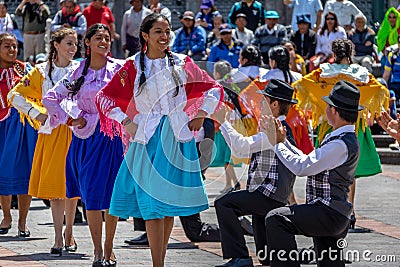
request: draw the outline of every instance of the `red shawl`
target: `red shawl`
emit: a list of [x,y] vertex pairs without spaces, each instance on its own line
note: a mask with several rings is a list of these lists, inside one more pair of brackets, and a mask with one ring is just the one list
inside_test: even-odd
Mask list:
[[[96,96],[95,101],[99,112],[101,124],[101,131],[105,132],[107,135],[111,135],[116,132],[123,133],[120,131],[113,131],[112,124],[106,121],[111,121],[105,116],[113,109],[118,107],[132,119],[138,112],[135,106],[135,101],[133,93],[134,89],[134,84],[137,73],[137,71],[134,60],[128,59],[124,66],[116,73],[112,79]],[[189,117],[192,118],[196,115],[203,102],[205,93],[213,88],[218,88],[220,91],[220,104],[223,102],[223,87],[209,76],[205,71],[200,69],[189,57],[185,57],[185,62],[183,67],[187,75],[187,80],[185,87],[187,98],[187,103],[184,110]]]

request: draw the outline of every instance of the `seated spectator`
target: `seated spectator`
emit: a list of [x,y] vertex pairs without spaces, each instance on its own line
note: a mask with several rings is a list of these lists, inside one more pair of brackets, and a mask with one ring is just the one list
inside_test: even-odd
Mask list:
[[323,11],[323,7],[320,0],[295,1],[291,0],[283,0],[284,4],[287,5],[292,8],[293,7],[292,19],[291,23],[292,31],[294,32],[298,30],[298,22],[297,17],[305,14],[309,14],[310,22],[310,29],[312,29],[316,31],[321,23],[321,19]]
[[2,1],[0,1],[0,34],[4,33],[5,32],[10,32],[14,30],[13,21],[9,13],[8,12],[8,8],[6,3]]
[[290,40],[295,44],[296,48],[296,53],[303,57],[307,64],[309,59],[315,55],[316,46],[317,40],[317,36],[314,31],[310,29],[311,22],[310,15],[306,14],[307,15],[301,15],[297,16],[297,20],[298,30],[291,34]]
[[153,12],[147,8],[143,4],[143,0],[130,0],[132,7],[124,12],[123,19],[121,29],[121,37],[122,49],[124,52],[128,49],[128,57],[132,56],[140,51],[141,47],[139,39],[140,30],[140,26],[144,18]]
[[384,72],[384,68],[386,61],[387,56],[386,51],[386,47],[397,44],[398,40],[398,30],[400,27],[400,14],[394,7],[390,7],[387,11],[379,29],[377,36],[376,42],[377,44],[378,52],[382,52],[383,54],[380,60],[383,72]]
[[375,42],[375,32],[367,26],[367,18],[362,14],[360,14],[355,17],[355,23],[356,29],[348,34],[348,38],[354,43],[355,47],[355,54],[353,57],[353,62],[361,65],[367,68],[370,73],[372,73],[372,64],[374,63],[373,52],[373,46]]
[[[400,98],[400,58],[399,47],[397,50],[389,53],[385,65],[385,70],[383,74],[384,79],[388,85],[388,89],[394,91],[396,96],[396,100]],[[398,42],[398,46],[400,47],[400,39]]]
[[194,13],[191,11],[184,11],[183,17],[181,21],[182,27],[177,30],[172,50],[173,52],[187,54],[195,60],[201,60],[205,57],[206,53],[206,33],[204,29],[200,26],[195,25],[194,17]]
[[76,0],[65,0],[63,2],[62,9],[57,12],[51,23],[50,28],[51,32],[54,32],[58,30],[63,27],[71,28],[77,32],[78,38],[78,47],[77,51],[74,56],[75,59],[83,57],[81,53],[81,49],[83,48],[83,38],[85,35],[87,27],[86,19],[84,15],[80,12],[80,8]]
[[239,57],[239,61],[240,65],[238,69],[231,70],[232,81],[235,83],[239,83],[248,80],[249,78],[252,80],[259,78],[259,80],[263,80],[263,77],[267,74],[268,70],[262,67],[263,65],[261,53],[257,46],[251,45],[244,46],[241,51]]
[[330,11],[325,15],[324,20],[324,25],[320,30],[317,35],[317,40],[316,55],[310,59],[309,68],[310,72],[318,67],[322,63],[328,62],[333,64],[334,58],[332,52],[332,41],[342,38],[347,38],[346,32],[343,27],[339,26],[336,14]]
[[165,16],[171,23],[171,13],[170,9],[161,3],[160,4],[159,0],[148,0],[149,5],[146,7],[148,8],[154,13],[159,13]]
[[235,25],[238,27],[234,30],[233,37],[236,40],[240,40],[243,44],[244,46],[249,44],[253,41],[254,37],[254,32],[246,28],[247,22],[247,17],[244,13],[240,13],[236,16]]
[[225,60],[229,62],[233,68],[237,68],[239,65],[239,55],[242,48],[242,43],[234,40],[232,36],[232,28],[229,24],[225,23],[220,26],[219,30],[221,35],[221,40],[212,47],[208,58],[207,67],[207,71],[212,74],[214,70],[214,63],[221,60]]
[[255,32],[255,37],[253,41],[253,44],[258,46],[261,52],[263,59],[264,63],[269,69],[269,64],[268,53],[269,49],[277,45],[282,45],[288,39],[287,34],[286,28],[282,25],[278,23],[279,15],[277,11],[271,10],[265,12],[265,16],[266,24],[258,28]]
[[[327,13],[329,12],[333,12],[337,15],[338,25],[342,27],[347,31],[353,30],[352,29],[351,23],[353,18],[357,15],[362,13],[357,7],[355,4],[350,1],[346,0],[328,0],[325,5],[324,10],[322,17],[325,18]],[[321,23],[322,28],[325,23],[324,19]]]
[[212,21],[213,27],[212,31],[209,32],[207,36],[207,54],[209,54],[211,47],[220,41],[221,37],[220,35],[219,28],[224,22],[222,15],[218,15],[214,17]]
[[228,16],[228,23],[233,27],[235,27],[234,21],[235,21],[237,14],[242,13],[246,15],[247,17],[248,25],[247,23],[247,28],[254,32],[258,27],[265,24],[264,15],[264,9],[263,4],[258,1],[252,0],[242,0],[242,1],[234,3],[232,7]]
[[291,70],[298,73],[302,74],[303,76],[307,74],[306,68],[306,64],[303,58],[295,52],[297,51],[296,46],[293,42],[289,41],[288,41],[284,43],[284,47],[288,50],[290,59],[289,63],[290,69]]
[[213,26],[212,21],[214,17],[220,15],[220,13],[216,8],[214,5],[214,0],[202,0],[202,3],[200,7],[200,11],[196,14],[195,19],[196,25],[200,25],[201,26],[208,32],[210,32],[213,28]]

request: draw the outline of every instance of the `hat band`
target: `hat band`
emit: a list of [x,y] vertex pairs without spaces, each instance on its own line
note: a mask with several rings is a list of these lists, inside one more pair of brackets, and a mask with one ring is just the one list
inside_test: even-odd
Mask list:
[[357,109],[359,105],[359,101],[351,98],[336,94],[332,95],[329,96],[329,97],[334,104],[338,107],[340,108],[341,107],[345,109]]

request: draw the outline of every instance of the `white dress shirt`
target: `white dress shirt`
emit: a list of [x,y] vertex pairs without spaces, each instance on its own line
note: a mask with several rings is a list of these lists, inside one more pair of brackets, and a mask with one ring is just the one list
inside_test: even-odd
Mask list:
[[[315,175],[326,170],[331,170],[343,164],[347,160],[348,152],[346,144],[341,139],[337,139],[329,142],[321,147],[314,150],[307,155],[292,145],[287,140],[283,143],[276,144],[274,148],[275,152],[284,165],[292,172],[298,176],[306,176]],[[322,143],[330,137],[339,135],[345,132],[355,132],[355,125],[347,125],[339,128],[327,135],[324,139]]]
[[[221,124],[220,129],[223,136],[226,142],[230,148],[233,155],[238,158],[248,158],[254,153],[265,150],[274,148],[269,141],[267,136],[265,133],[261,132],[251,136],[246,137],[236,131],[233,127],[229,122],[225,121],[225,122]],[[281,121],[285,120],[287,117],[282,115],[277,118]]]

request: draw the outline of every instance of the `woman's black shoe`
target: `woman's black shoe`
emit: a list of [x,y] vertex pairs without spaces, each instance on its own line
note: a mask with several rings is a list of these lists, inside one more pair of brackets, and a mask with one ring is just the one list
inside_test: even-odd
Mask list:
[[22,237],[27,238],[25,237],[30,237],[30,232],[29,230],[25,231],[18,230],[18,237]]
[[99,259],[97,260],[92,263],[92,267],[103,267],[104,266],[103,261],[102,259]]
[[350,224],[349,228],[351,229],[355,229],[356,218],[354,213],[353,213],[350,218]]
[[1,227],[0,230],[0,235],[3,235],[8,233],[9,232],[9,228],[10,230],[12,225],[11,224],[10,222],[10,225],[7,227]]
[[117,265],[117,261],[115,260],[111,260],[112,259],[108,260],[105,260],[103,265],[106,266],[112,267],[116,267]]
[[56,248],[52,247],[50,252],[51,256],[62,256],[62,247],[58,248]]
[[75,252],[77,249],[77,244],[75,240],[74,241],[74,245],[67,246],[66,244],[65,249],[65,250],[69,252]]
[[234,191],[240,190],[241,187],[240,182],[237,182],[234,187],[233,190]]

